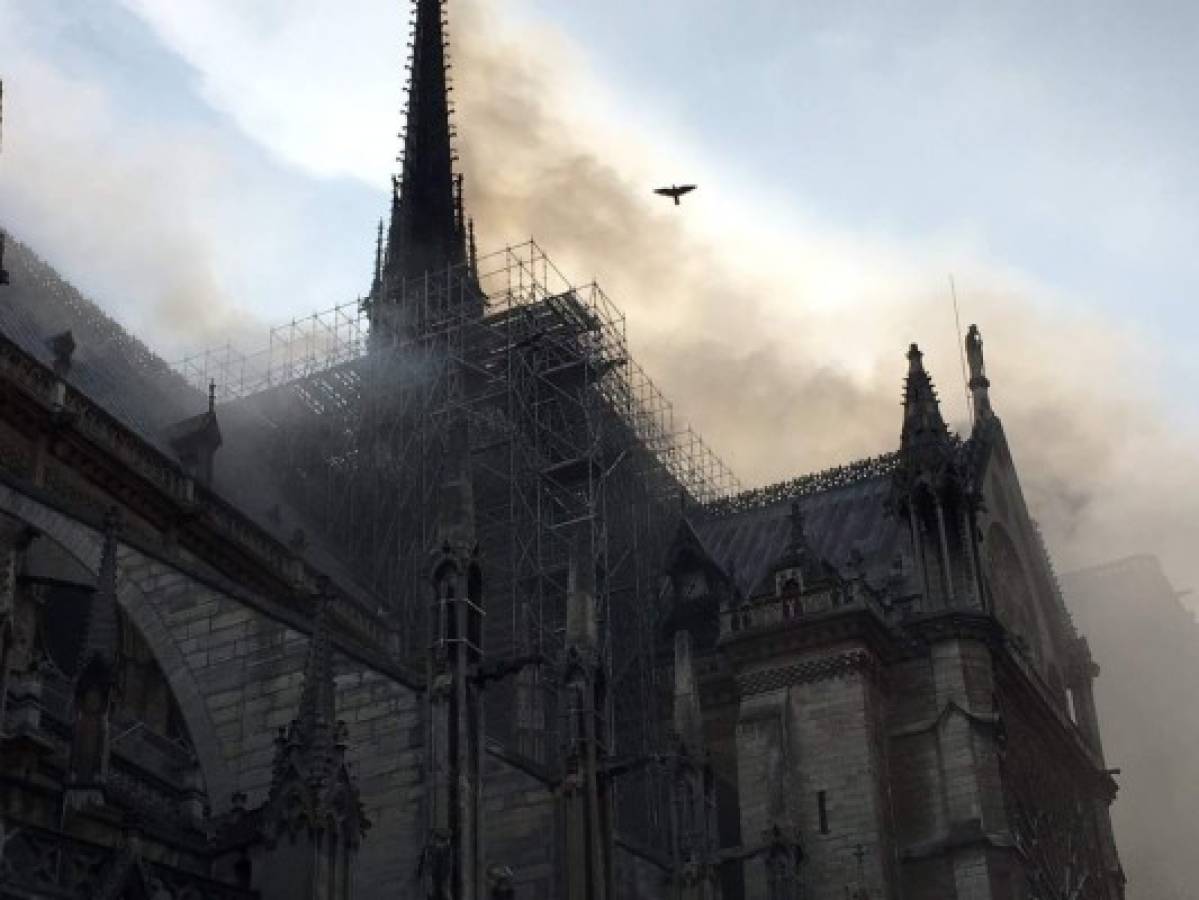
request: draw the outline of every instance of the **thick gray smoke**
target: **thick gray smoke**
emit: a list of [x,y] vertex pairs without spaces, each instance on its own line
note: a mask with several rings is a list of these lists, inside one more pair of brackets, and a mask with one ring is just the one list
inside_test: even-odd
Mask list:
[[948,415],[965,425],[965,405],[947,273],[956,272],[965,321],[978,321],[985,338],[994,405],[1007,426],[1031,505],[1063,569],[1143,550],[1159,554],[1177,583],[1199,584],[1192,548],[1199,519],[1198,437],[1170,420],[1155,382],[1154,348],[1102,317],[1060,311],[1073,305],[1016,273],[978,259],[965,245],[890,244],[870,235],[839,234],[743,207],[717,171],[699,169],[700,190],[677,209],[649,193],[655,183],[697,174],[662,168],[652,137],[581,113],[597,91],[564,39],[539,33],[533,54],[530,36],[505,30],[493,11],[476,0],[462,0],[455,12],[458,118],[470,206],[486,247],[538,236],[552,258],[578,281],[596,277],[627,314],[633,353],[745,482],[758,484],[893,448],[898,438],[901,388],[908,342],[918,341],[928,353]]
[[[720,172],[665,169],[644,163],[656,150],[645,136],[583,119],[572,99],[590,96],[570,48],[539,35],[535,54],[523,35],[504,36],[479,3],[463,1],[459,19],[459,107],[470,204],[487,246],[539,235],[552,258],[582,280],[596,276],[627,313],[634,354],[745,481],[757,484],[896,447],[906,344],[917,340],[928,352],[946,410],[964,428],[966,417],[947,271],[957,274],[965,321],[978,321],[985,337],[994,406],[1005,423],[1033,514],[1039,519],[1059,568],[1066,569],[1141,552],[1158,554],[1176,584],[1199,585],[1199,565],[1193,551],[1199,524],[1199,437],[1170,419],[1156,376],[1154,348],[1116,322],[1062,311],[1073,305],[1038,284],[976,258],[961,246],[888,245],[868,235],[839,235],[785,221],[763,227],[726,197]],[[1185,796],[1185,781],[1171,776],[1193,769],[1194,744],[1184,736],[1194,715],[1178,712],[1186,727],[1163,730],[1142,715],[1144,698],[1193,681],[1184,648],[1135,685],[1121,676],[1137,652],[1118,643],[1140,616],[1140,597],[1124,596],[1110,628],[1096,624],[1095,599],[1073,594],[1079,622],[1092,626],[1100,663],[1111,662],[1098,687],[1112,765],[1128,764],[1115,819],[1130,868],[1129,900],[1156,900],[1164,884],[1187,880],[1182,855],[1168,841],[1148,846],[1144,834],[1193,836],[1191,809],[1154,807],[1153,829],[1141,825],[1153,797]],[[655,182],[694,177],[702,186],[678,211],[648,193]],[[1152,739],[1152,767],[1138,746]]]

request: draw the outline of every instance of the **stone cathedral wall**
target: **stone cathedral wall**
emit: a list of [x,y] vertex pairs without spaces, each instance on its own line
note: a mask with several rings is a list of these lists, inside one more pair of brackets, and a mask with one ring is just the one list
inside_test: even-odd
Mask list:
[[[199,756],[213,813],[228,811],[234,791],[245,791],[250,808],[263,801],[270,782],[275,735],[297,714],[308,636],[251,608],[214,587],[135,548],[123,544],[119,556],[119,603],[151,648],[169,682]],[[337,710],[349,727],[349,758],[372,826],[362,846],[357,873],[362,898],[399,896],[412,887],[423,837],[421,749],[423,734],[420,694],[388,676],[340,653],[336,658]],[[0,486],[0,510],[24,521],[65,550],[94,574],[101,549],[98,531],[6,486]]]
[[[140,548],[122,543],[118,557],[118,597],[121,608],[140,633],[162,669],[192,739],[204,775],[206,792],[214,815],[229,811],[234,793],[244,792],[248,809],[264,801],[271,781],[276,735],[297,713],[309,640],[307,634],[264,613],[195,574]],[[343,652],[335,654],[337,715],[349,726],[348,755],[371,826],[363,842],[356,868],[357,896],[365,900],[408,895],[417,889],[419,859],[425,836],[423,748],[426,733],[421,692]],[[483,811],[488,861],[513,869],[516,884],[530,900],[552,900],[559,866],[554,792],[547,773],[529,774],[490,752],[485,758]],[[100,553],[101,533],[94,527],[8,485],[0,484],[0,511],[29,524],[95,576]],[[617,849],[620,877],[630,900],[659,896],[661,872],[632,853]]]

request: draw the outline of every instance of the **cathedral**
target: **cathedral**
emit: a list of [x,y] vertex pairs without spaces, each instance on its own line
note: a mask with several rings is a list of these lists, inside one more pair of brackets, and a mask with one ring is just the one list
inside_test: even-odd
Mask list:
[[535,244],[481,254],[453,153],[444,0],[415,0],[402,161],[366,295],[276,339],[265,357],[207,354],[170,367],[13,239],[0,261],[0,624],[0,898],[304,900],[1120,900],[1125,884],[1108,814],[1118,788],[1104,753],[1092,687],[1099,668],[1073,622],[1019,481],[975,325],[965,335],[973,420],[968,435],[949,430],[919,347],[896,348],[896,389],[903,402],[894,445],[881,455],[747,491],[693,432],[676,427],[669,405],[628,353],[622,315],[598,287],[571,284]]

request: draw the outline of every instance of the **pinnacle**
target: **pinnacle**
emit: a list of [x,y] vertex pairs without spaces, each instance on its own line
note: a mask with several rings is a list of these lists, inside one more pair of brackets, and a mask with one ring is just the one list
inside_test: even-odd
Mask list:
[[442,0],[416,0],[411,42],[408,97],[405,112],[401,173],[395,187],[396,194],[388,236],[387,268],[393,286],[465,262],[464,226],[461,220],[460,195],[453,169],[455,160],[450,121],[449,82]]
[[923,365],[923,354],[913,342],[907,354],[909,365],[904,394],[904,417],[901,444],[904,449],[931,442],[938,442],[948,437],[948,429],[940,411],[939,402],[933,383]]
[[89,605],[83,643],[80,655],[78,673],[83,675],[87,666],[97,661],[113,675],[120,642],[120,628],[117,611],[117,556],[120,519],[118,510],[114,507],[107,512],[104,519],[103,538],[96,590]]

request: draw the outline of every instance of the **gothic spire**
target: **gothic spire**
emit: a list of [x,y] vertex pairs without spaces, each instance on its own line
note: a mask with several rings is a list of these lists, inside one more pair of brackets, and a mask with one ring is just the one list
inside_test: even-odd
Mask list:
[[465,262],[465,234],[460,212],[461,183],[455,178],[447,69],[444,0],[415,0],[415,13],[410,50],[410,72],[400,178],[396,184],[388,236],[387,276],[392,290],[398,294],[404,281]]
[[384,257],[384,239],[383,235],[384,225],[381,217],[378,223],[374,269],[369,297],[371,302],[377,301],[380,297],[382,288]]
[[[330,615],[332,596],[327,577],[317,583],[309,645],[297,714],[288,727],[281,728],[276,739],[272,781],[258,819],[259,832],[266,840],[262,864],[262,884],[285,886],[278,889],[302,900],[349,900],[348,881],[326,877],[331,873],[351,872],[360,839],[370,825],[364,813],[357,783],[345,760],[348,734],[345,723],[337,721]],[[278,839],[285,834],[291,839],[285,844]]]
[[943,446],[948,440],[949,432],[940,410],[939,403],[932,381],[923,365],[923,355],[917,345],[912,343],[908,352],[909,368],[905,386],[904,401],[904,414],[901,438],[901,450],[909,454],[914,452],[918,455],[927,448]]

